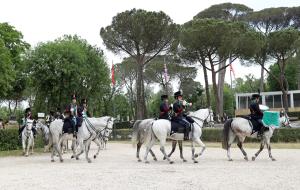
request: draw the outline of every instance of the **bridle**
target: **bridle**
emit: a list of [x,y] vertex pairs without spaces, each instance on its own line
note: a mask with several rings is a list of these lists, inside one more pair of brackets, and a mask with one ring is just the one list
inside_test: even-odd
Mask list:
[[[207,117],[204,119],[194,116],[189,116],[195,119],[200,120],[203,124],[203,126],[206,122],[208,125],[213,124],[213,119],[211,118],[213,118],[211,110],[209,108],[209,113]],[[200,124],[195,121],[195,123],[200,126],[202,126]],[[208,123],[207,120],[209,117],[210,121]]]
[[84,121],[86,124],[88,131],[90,134],[89,138],[83,141],[86,141],[90,139],[92,135],[92,133],[89,128],[89,127],[96,133],[96,137],[94,138],[99,137],[103,139],[106,137],[106,138],[109,137],[105,135],[105,132],[103,136],[102,133],[102,132],[108,129],[111,130],[113,130],[108,127],[109,122],[112,121],[112,117],[109,117],[107,120],[106,125],[103,129],[99,130],[96,129],[89,120],[85,117],[84,116]]

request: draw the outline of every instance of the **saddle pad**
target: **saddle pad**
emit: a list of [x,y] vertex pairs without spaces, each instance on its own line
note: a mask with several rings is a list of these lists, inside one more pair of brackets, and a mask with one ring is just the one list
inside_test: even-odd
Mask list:
[[172,133],[174,134],[170,135],[169,139],[176,140],[184,140],[184,134],[182,133]]
[[265,126],[273,126],[277,128],[279,128],[279,120],[280,116],[278,111],[265,111],[264,114],[263,118],[263,122]]

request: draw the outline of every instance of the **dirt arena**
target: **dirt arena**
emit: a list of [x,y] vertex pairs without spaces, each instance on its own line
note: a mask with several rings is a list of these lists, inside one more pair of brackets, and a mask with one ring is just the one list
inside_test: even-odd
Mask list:
[[[207,148],[203,156],[198,158],[199,164],[194,164],[191,160],[191,153],[190,148],[185,147],[184,154],[188,162],[184,163],[180,160],[178,149],[174,154],[173,160],[176,162],[172,165],[162,160],[162,155],[159,151],[159,147],[155,146],[154,150],[159,159],[156,163],[149,156],[150,164],[140,163],[135,159],[135,150],[131,144],[110,143],[106,150],[101,151],[100,156],[89,165],[83,157],[78,161],[70,159],[70,154],[64,155],[65,160],[62,164],[58,160],[54,163],[50,163],[50,153],[34,155],[30,157],[4,157],[0,158],[0,190],[76,190],[102,190],[145,189],[181,189],[214,190],[224,189],[233,190],[249,189],[262,190],[270,189],[274,190],[293,189],[297,190],[300,189],[300,150],[296,149],[273,149],[273,156],[278,160],[274,162],[270,161],[265,149],[255,162],[251,161],[246,162],[242,158],[241,152],[237,149],[232,149],[233,162],[227,162],[225,155],[225,151],[219,148]],[[245,149],[250,157],[255,153],[256,149]],[[140,153],[143,157],[144,148]],[[170,151],[170,145],[166,149]],[[93,146],[92,153],[95,151]]]

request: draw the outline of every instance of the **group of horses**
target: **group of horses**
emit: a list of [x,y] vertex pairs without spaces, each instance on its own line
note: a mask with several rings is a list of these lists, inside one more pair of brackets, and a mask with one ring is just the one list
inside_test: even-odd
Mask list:
[[96,143],[98,147],[98,151],[94,156],[95,159],[97,157],[100,151],[101,147],[105,147],[110,134],[112,131],[114,120],[114,118],[109,116],[106,116],[98,118],[84,118],[84,121],[78,131],[77,136],[72,135],[74,134],[63,133],[63,119],[56,119],[50,123],[49,127],[42,123],[41,121],[27,120],[25,127],[21,134],[22,140],[23,154],[28,157],[29,153],[30,147],[33,154],[34,140],[32,128],[34,127],[41,131],[46,145],[44,148],[45,152],[49,150],[52,146],[51,161],[54,162],[54,158],[55,152],[57,153],[61,162],[63,162],[62,154],[64,146],[68,140],[72,140],[72,151],[73,153],[72,158],[76,158],[78,160],[80,155],[84,152],[86,153],[86,161],[91,162],[89,155],[90,146],[92,141]]
[[[92,141],[96,143],[98,147],[97,152],[94,156],[95,159],[100,151],[102,143],[107,141],[113,127],[114,122],[114,118],[107,116],[103,117],[97,118],[86,118],[78,131],[76,139],[73,134],[63,133],[63,120],[57,119],[51,122],[49,127],[38,121],[34,124],[34,120],[28,120],[25,128],[22,133],[22,138],[23,152],[27,157],[31,146],[33,152],[34,140],[32,132],[32,127],[35,125],[37,129],[41,130],[44,137],[44,140],[49,142],[45,147],[45,152],[52,146],[51,161],[54,162],[54,156],[56,151],[61,162],[63,162],[62,154],[64,149],[62,148],[66,141],[71,140],[72,142],[72,158],[78,159],[81,154],[85,152],[86,161],[91,162],[89,155],[90,146]],[[160,142],[160,149],[165,159],[172,164],[173,162],[170,158],[174,151],[178,142],[180,150],[180,157],[184,162],[188,161],[183,156],[182,148],[183,134],[171,134],[171,121],[163,119],[147,119],[143,120],[138,120],[133,123],[132,143],[137,145],[136,156],[139,162],[141,162],[140,153],[141,146],[145,143],[146,149],[144,159],[145,163],[149,163],[147,157],[150,152],[155,161],[157,161],[157,157],[151,149],[157,140]],[[228,161],[232,161],[230,150],[232,144],[237,138],[237,145],[241,151],[245,160],[248,160],[248,156],[243,147],[243,143],[246,137],[257,138],[257,132],[253,133],[253,128],[249,120],[241,117],[238,117],[227,120],[224,124],[223,131],[223,139],[222,146],[227,152]],[[199,163],[196,159],[197,157],[202,155],[206,147],[202,140],[201,141],[202,130],[205,124],[212,126],[214,125],[213,113],[211,109],[201,109],[187,114],[196,121],[191,126],[191,130],[189,134],[189,138],[191,142],[192,157],[193,163]],[[275,162],[275,159],[272,155],[271,150],[270,140],[275,129],[273,126],[269,126],[264,132],[261,140],[261,144],[259,150],[252,158],[253,162],[266,145],[268,150],[270,159]],[[172,151],[168,154],[166,153],[165,146],[167,139],[172,139]],[[197,155],[195,149],[196,144],[203,148],[201,150]],[[28,141],[28,145],[26,146],[26,141]]]
[[[145,164],[150,162],[147,159],[149,151],[155,161],[157,161],[157,157],[151,149],[153,146],[156,140],[158,140],[160,144],[160,149],[163,154],[164,159],[168,160],[171,165],[173,162],[170,158],[176,147],[177,141],[178,141],[180,152],[180,157],[185,163],[187,159],[183,158],[182,147],[183,136],[177,139],[172,137],[170,134],[171,130],[171,122],[167,120],[161,119],[157,120],[153,119],[147,119],[145,120],[139,120],[135,122],[133,128],[132,143],[137,145],[136,156],[139,162],[141,162],[140,151],[142,144],[145,144],[146,150],[144,157]],[[234,161],[231,157],[230,148],[233,143],[237,138],[237,144],[243,155],[245,160],[249,160],[246,152],[243,148],[243,144],[246,138],[246,137],[253,138],[258,138],[258,132],[253,132],[253,127],[251,123],[248,119],[240,117],[229,119],[224,123],[223,132],[222,148],[227,151],[227,156],[229,161]],[[212,109],[201,109],[194,112],[190,112],[189,116],[196,120],[193,124],[189,135],[191,143],[192,159],[195,164],[199,162],[195,159],[199,156],[202,155],[205,149],[205,145],[200,138],[202,134],[202,129],[205,123],[212,125],[214,122]],[[276,127],[273,126],[268,126],[260,139],[260,148],[251,159],[254,161],[266,145],[269,154],[269,158],[273,161],[276,159],[272,156],[271,149],[270,140]],[[167,155],[165,149],[166,138],[173,139],[171,152]],[[287,115],[279,119],[281,127],[289,125],[289,121]],[[199,154],[195,153],[195,143],[202,147],[202,148]]]

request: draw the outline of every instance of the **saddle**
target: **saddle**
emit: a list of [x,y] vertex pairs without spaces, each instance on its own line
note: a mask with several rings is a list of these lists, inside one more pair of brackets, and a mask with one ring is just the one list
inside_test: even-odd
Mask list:
[[249,124],[250,125],[252,129],[252,133],[250,134],[253,134],[257,132],[262,128],[260,127],[264,127],[264,131],[268,131],[269,129],[269,128],[265,126],[261,126],[261,125],[258,121],[254,119],[249,115],[247,116],[241,116],[241,118],[243,118],[247,120],[248,120]]

